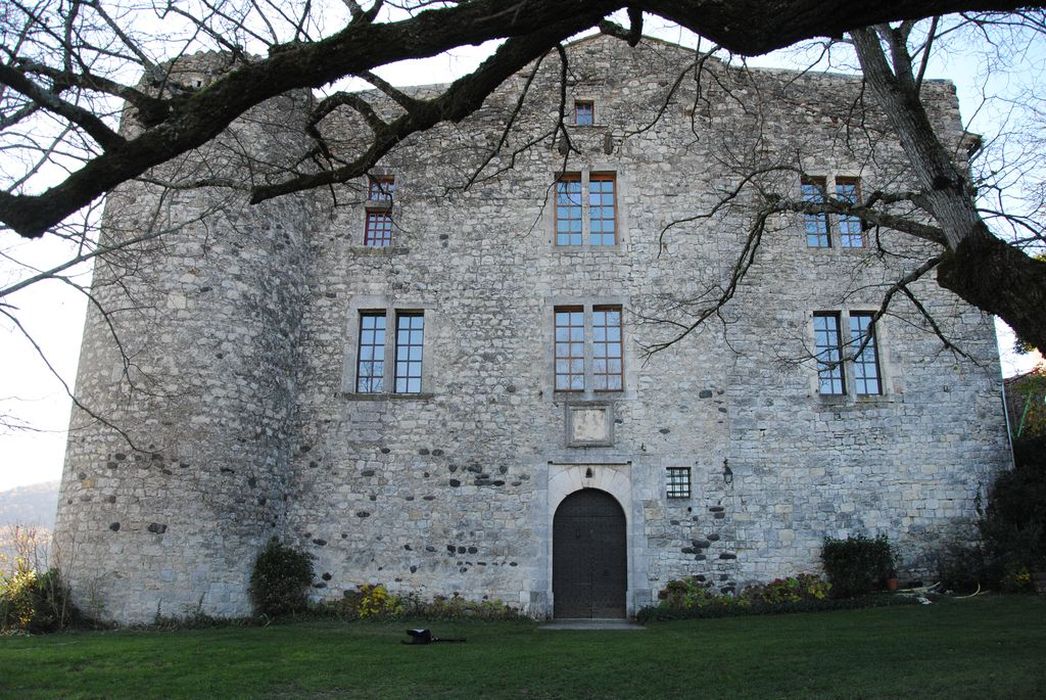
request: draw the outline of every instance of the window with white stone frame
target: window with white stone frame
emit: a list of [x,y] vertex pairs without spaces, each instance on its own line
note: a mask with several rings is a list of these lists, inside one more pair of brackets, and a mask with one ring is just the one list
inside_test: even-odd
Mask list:
[[624,363],[622,321],[622,307],[618,305],[605,305],[595,304],[590,306],[580,305],[563,305],[554,307],[554,387],[556,391],[584,392],[588,388],[598,392],[619,392],[624,390]]
[[554,227],[553,242],[558,247],[580,247],[584,245],[595,247],[614,247],[619,241],[617,201],[617,178],[614,172],[584,172],[562,173],[556,180],[554,188]]
[[380,395],[387,394],[402,395],[423,393],[425,381],[423,368],[425,348],[425,313],[421,310],[393,309],[359,309],[358,314],[357,335],[355,343],[353,393],[361,395]]
[[813,313],[814,358],[817,366],[818,393],[823,396],[842,396],[848,394],[859,396],[871,396],[883,394],[883,387],[877,337],[873,312],[861,311],[826,311]]
[[[809,212],[803,214],[803,223],[807,246],[811,248],[862,248],[866,245],[865,234],[865,224],[858,216],[843,213],[830,215],[826,212]],[[833,177],[825,176],[804,176],[800,182],[801,199],[805,202],[816,205],[822,205],[828,201],[830,191],[835,200],[841,203],[857,205],[861,203],[860,178],[856,177],[838,175]]]

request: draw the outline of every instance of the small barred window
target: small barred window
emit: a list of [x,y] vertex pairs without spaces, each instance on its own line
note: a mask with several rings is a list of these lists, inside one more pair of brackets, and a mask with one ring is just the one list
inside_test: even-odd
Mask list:
[[667,498],[689,498],[691,494],[691,470],[687,467],[671,467],[667,469]]

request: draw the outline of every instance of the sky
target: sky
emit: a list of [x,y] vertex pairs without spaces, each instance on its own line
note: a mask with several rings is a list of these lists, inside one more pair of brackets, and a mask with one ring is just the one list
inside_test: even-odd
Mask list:
[[[5,323],[0,328],[0,490],[60,478],[71,405],[66,387],[73,388],[87,299],[71,286],[54,280],[30,286],[9,299],[17,308],[17,317],[37,348],[17,329]],[[927,77],[949,79],[957,84],[964,121],[974,133],[991,134],[1007,114],[983,107],[983,94],[1011,90],[1023,82],[1033,86],[1046,66],[1046,47],[1039,45],[1026,56],[1026,65],[1011,74],[986,79],[984,57],[967,52],[945,54],[931,64]],[[445,82],[474,68],[490,48],[485,45],[426,60],[406,62],[381,72],[386,79],[397,85]],[[46,238],[12,245],[2,241],[4,254],[14,255],[42,267],[62,253],[58,243]],[[1029,370],[1041,359],[1037,354],[1018,356],[1012,352],[1013,335],[1005,325],[997,322],[1004,377]],[[647,22],[646,32],[691,47],[696,39],[688,32]],[[749,61],[753,64],[766,67],[794,67],[801,58],[794,52],[781,52]],[[22,274],[0,258],[0,287],[5,286]],[[89,268],[76,269],[77,281],[89,280]],[[833,69],[845,69],[845,63],[833,65]],[[25,427],[10,428],[11,423]]]

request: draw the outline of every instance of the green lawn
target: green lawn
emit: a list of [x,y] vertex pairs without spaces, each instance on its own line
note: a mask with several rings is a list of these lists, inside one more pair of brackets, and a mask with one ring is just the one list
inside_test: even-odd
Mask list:
[[910,606],[835,612],[658,623],[640,631],[547,631],[526,623],[431,623],[436,635],[467,637],[467,643],[411,647],[400,644],[407,623],[356,623],[314,622],[255,628],[229,628],[172,632],[100,632],[0,638],[0,697],[152,697],[193,696],[433,698],[670,697],[729,697],[1046,698],[1046,598],[1001,597],[943,602],[932,606]]

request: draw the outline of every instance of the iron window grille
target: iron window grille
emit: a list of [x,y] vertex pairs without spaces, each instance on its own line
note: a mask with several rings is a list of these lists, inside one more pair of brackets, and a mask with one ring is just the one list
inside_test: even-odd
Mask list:
[[691,469],[688,467],[671,467],[667,469],[667,498],[690,498],[691,494]]

